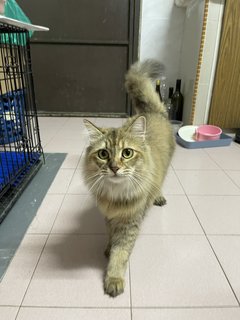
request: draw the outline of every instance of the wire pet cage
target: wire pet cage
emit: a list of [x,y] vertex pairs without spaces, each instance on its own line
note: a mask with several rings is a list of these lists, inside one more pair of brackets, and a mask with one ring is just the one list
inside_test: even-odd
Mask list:
[[2,23],[0,23],[0,223],[6,214],[6,208],[11,201],[11,198],[5,199],[7,195],[12,194],[12,190],[19,188],[23,183],[27,176],[31,175],[37,165],[40,161],[40,157],[42,153],[36,107],[31,66],[31,61],[29,39],[29,34],[27,30]]

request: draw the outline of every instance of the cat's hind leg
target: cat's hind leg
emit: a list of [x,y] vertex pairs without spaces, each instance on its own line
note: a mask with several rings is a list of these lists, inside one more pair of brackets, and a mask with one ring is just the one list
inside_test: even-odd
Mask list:
[[105,257],[108,258],[109,258],[111,249],[111,245],[109,242],[104,252]]
[[106,229],[108,236],[108,241],[107,246],[104,252],[104,254],[107,259],[109,258],[112,245],[112,229],[110,221],[106,218],[105,219]]
[[155,205],[160,206],[164,206],[167,202],[165,198],[161,195],[160,195],[155,199],[154,204]]

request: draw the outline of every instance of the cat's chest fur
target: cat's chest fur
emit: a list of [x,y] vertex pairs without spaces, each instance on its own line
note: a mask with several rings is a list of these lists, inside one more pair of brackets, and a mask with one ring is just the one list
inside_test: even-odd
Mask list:
[[97,201],[97,205],[103,214],[103,215],[109,219],[116,218],[114,217],[123,218],[133,218],[136,214],[139,215],[143,214],[146,211],[142,209],[145,208],[146,204],[146,199],[142,198],[142,199],[137,198],[137,197],[129,199],[128,198],[122,199],[117,199],[109,201],[109,197],[107,195],[103,196],[99,199]]

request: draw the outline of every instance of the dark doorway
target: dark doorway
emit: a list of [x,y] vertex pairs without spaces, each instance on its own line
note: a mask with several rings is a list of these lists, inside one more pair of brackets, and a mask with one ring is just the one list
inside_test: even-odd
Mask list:
[[31,39],[31,50],[36,96],[36,102],[39,113],[49,115],[117,116],[123,117],[131,114],[130,105],[124,87],[124,75],[130,64],[137,59],[138,49],[138,37],[140,10],[140,0],[53,0],[49,1],[45,0],[18,0],[19,4],[34,24],[50,27],[50,32],[36,32]]

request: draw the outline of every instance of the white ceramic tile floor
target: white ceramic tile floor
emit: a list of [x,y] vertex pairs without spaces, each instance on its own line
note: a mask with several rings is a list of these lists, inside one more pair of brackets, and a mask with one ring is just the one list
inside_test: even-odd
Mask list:
[[[240,180],[240,146],[234,143],[228,147],[196,150],[185,150],[178,145],[163,188],[168,203],[164,208],[154,207],[149,210],[130,260],[126,274],[126,289],[124,294],[114,299],[104,295],[102,281],[107,261],[103,254],[106,241],[104,220],[83,183],[81,171],[83,155],[88,138],[81,118],[40,118],[39,120],[45,152],[66,152],[67,156],[25,236],[0,285],[0,319],[13,320],[49,320],[101,319],[148,320],[196,320],[200,319],[213,320],[240,319],[240,254]],[[110,126],[122,125],[123,119],[91,119],[95,124]]]

